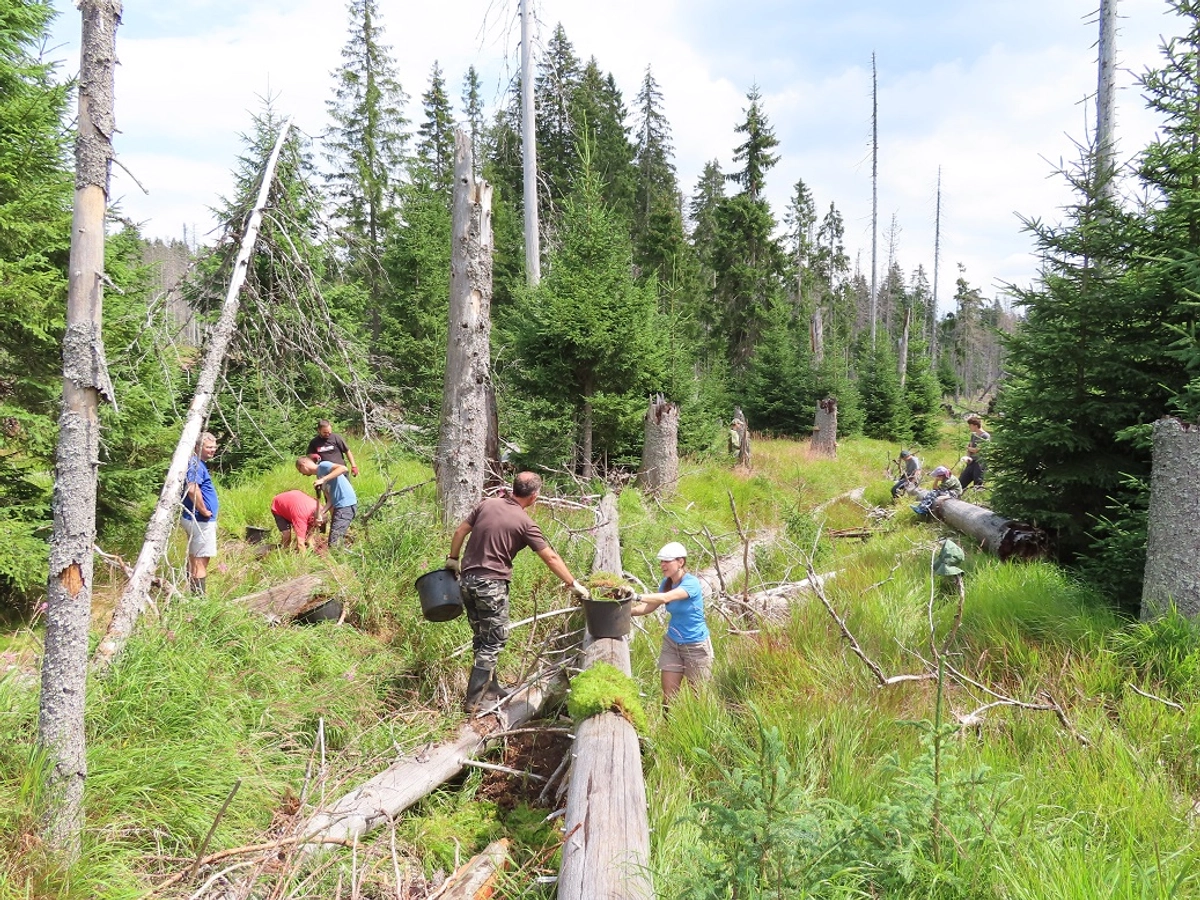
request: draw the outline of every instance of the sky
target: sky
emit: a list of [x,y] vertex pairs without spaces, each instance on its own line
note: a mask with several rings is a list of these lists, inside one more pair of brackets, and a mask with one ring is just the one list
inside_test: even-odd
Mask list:
[[[895,258],[907,275],[921,265],[932,276],[938,175],[941,171],[940,310],[950,311],[960,264],[970,285],[1003,300],[1006,285],[1025,286],[1037,277],[1037,262],[1021,218],[1058,221],[1070,195],[1055,167],[1076,159],[1094,124],[1098,0],[600,0],[535,0],[538,53],[560,22],[580,59],[595,57],[602,71],[611,72],[631,108],[648,65],[660,86],[671,127],[680,186],[690,196],[705,163],[715,159],[729,173],[752,86],[759,86],[764,111],[779,140],[780,161],[767,175],[767,195],[780,222],[799,178],[810,188],[821,216],[835,203],[845,219],[847,251],[869,280],[871,262],[871,59],[875,54],[878,82],[878,270],[882,279],[893,243]],[[266,95],[312,137],[320,138],[348,25],[342,0],[126,0],[117,39],[116,112],[118,131],[112,197],[147,237],[176,238],[195,231],[202,244],[216,225],[210,210],[229,191],[243,133]],[[489,110],[499,105],[520,64],[517,0],[377,0],[386,43],[391,46],[412,119],[420,120],[420,100],[436,60],[456,100],[469,65],[480,71]],[[1179,27],[1165,0],[1119,0],[1117,139],[1122,160],[1132,160],[1153,136],[1157,123],[1146,109],[1135,77],[1159,62],[1161,42]],[[68,0],[53,0],[59,13],[49,54],[67,75],[78,68],[79,14]]]

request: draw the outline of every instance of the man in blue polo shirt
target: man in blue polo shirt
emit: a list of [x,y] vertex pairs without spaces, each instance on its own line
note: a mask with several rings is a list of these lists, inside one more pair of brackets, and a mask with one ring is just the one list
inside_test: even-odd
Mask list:
[[216,524],[218,508],[217,494],[206,465],[215,455],[218,443],[212,433],[204,432],[197,441],[195,451],[189,461],[185,479],[185,489],[182,502],[181,524],[188,537],[188,578],[190,590],[196,594],[205,594],[208,562],[216,553]]
[[316,462],[309,457],[301,457],[296,460],[297,471],[306,476],[317,476],[313,486],[320,491],[321,502],[317,519],[319,525],[331,514],[329,547],[336,547],[341,545],[357,511],[357,500],[356,493],[347,475],[350,470],[345,466],[327,461]]

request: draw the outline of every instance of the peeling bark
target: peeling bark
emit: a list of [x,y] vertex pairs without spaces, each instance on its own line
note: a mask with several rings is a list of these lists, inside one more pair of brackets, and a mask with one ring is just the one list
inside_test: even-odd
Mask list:
[[50,764],[47,807],[41,834],[48,847],[70,862],[78,857],[82,844],[84,790],[86,774],[85,704],[95,536],[95,505],[99,456],[99,404],[113,395],[105,364],[101,336],[103,293],[105,220],[112,153],[115,34],[120,21],[121,4],[115,0],[83,0],[76,174],[63,357],[64,380],[53,498],[53,531],[50,548],[46,627],[39,708],[38,741]]
[[449,529],[460,523],[481,498],[487,471],[489,428],[494,402],[491,392],[490,346],[492,283],[491,185],[475,178],[469,137],[461,130],[456,133],[455,182],[452,217],[452,248],[448,345],[439,441],[435,465],[443,525]]

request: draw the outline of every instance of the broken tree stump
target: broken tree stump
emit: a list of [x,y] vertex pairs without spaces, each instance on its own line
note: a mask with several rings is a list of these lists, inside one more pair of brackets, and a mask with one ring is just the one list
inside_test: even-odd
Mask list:
[[1200,564],[1197,553],[1200,543],[1200,487],[1196,480],[1197,467],[1200,463],[1200,426],[1182,422],[1171,416],[1154,422],[1151,488],[1148,515],[1147,552],[1140,617],[1145,620],[1165,614],[1173,603],[1182,615],[1193,618],[1200,614]]
[[679,476],[678,439],[679,417],[679,407],[658,394],[650,400],[644,419],[645,429],[642,459],[636,482],[643,491],[665,497],[675,493]]
[[813,456],[828,458],[836,458],[837,440],[837,399],[832,397],[828,397],[818,403],[814,423],[810,449]]

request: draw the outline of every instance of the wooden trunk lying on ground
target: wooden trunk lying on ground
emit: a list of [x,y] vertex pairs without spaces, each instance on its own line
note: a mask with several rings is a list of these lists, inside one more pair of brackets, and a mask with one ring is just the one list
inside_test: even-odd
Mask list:
[[[577,727],[566,808],[565,833],[557,896],[562,900],[648,900],[654,896],[649,871],[650,848],[646,795],[638,738],[632,725],[617,713],[607,712],[588,718]],[[620,565],[615,495],[607,494],[601,502],[602,535],[598,535],[594,571],[620,572]],[[628,639],[593,639],[582,654],[581,669],[586,669],[599,662],[606,662],[627,674],[631,672]]]
[[490,844],[481,852],[472,858],[450,877],[437,895],[440,900],[471,900],[492,897],[499,874],[507,863],[509,850],[509,840],[501,839]]
[[323,577],[316,574],[306,574],[263,591],[237,598],[234,602],[241,604],[275,622],[288,621],[304,614],[321,605],[328,599],[324,592],[325,585]]
[[556,671],[532,681],[515,693],[493,714],[474,719],[462,725],[452,737],[439,744],[397,761],[381,773],[314,815],[297,831],[311,842],[301,848],[308,852],[319,849],[323,842],[333,841],[353,842],[375,828],[389,821],[428,795],[439,786],[462,771],[465,761],[474,758],[487,747],[490,735],[517,727],[535,717],[553,688],[558,675]]
[[[992,511],[960,499],[946,497],[935,502],[931,511],[933,515],[963,534],[975,539],[979,547],[997,555],[1003,561],[1011,559],[1029,560],[1043,556],[1047,549],[1047,539],[1045,533],[1034,526],[1008,519]],[[909,494],[924,499],[929,492],[910,488]]]
[[1196,554],[1200,544],[1200,488],[1195,475],[1200,461],[1200,427],[1169,417],[1157,421],[1153,427],[1153,457],[1148,518],[1147,553],[1141,611],[1142,620],[1165,614],[1173,603],[1184,616],[1194,617],[1200,614],[1200,557]]

